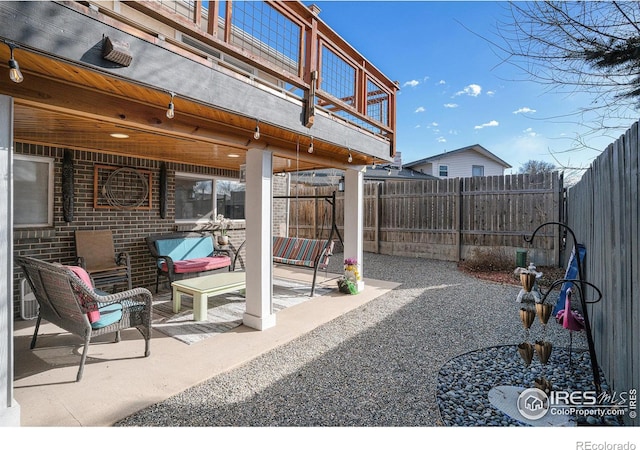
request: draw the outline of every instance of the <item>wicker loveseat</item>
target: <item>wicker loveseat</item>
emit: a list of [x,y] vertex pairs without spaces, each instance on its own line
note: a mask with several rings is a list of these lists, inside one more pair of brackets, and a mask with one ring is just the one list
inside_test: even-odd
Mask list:
[[149,356],[150,352],[152,301],[152,293],[144,288],[136,288],[109,295],[93,289],[90,278],[84,269],[45,262],[31,257],[15,257],[16,262],[22,269],[32,289],[39,306],[39,311],[31,344],[31,350],[35,347],[40,324],[43,319],[84,339],[84,346],[76,381],[81,380],[90,342],[93,337],[115,332],[115,341],[119,343],[121,330],[135,328],[141,333],[145,341],[145,357]]

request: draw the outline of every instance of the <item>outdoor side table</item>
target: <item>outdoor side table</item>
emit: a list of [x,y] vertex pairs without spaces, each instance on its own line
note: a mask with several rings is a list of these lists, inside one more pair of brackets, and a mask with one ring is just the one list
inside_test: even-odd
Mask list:
[[181,308],[181,298],[182,294],[187,294],[193,296],[193,313],[195,321],[206,321],[207,317],[207,301],[208,297],[236,291],[244,291],[246,287],[246,276],[245,272],[223,272],[205,276],[176,281],[172,282],[173,294],[173,312],[178,313]]

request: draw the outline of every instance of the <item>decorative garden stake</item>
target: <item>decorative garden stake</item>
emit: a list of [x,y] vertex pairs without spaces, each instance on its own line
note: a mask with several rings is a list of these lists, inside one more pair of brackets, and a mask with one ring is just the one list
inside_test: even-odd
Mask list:
[[[579,291],[580,298],[584,321],[584,329],[586,334],[594,382],[596,389],[597,395],[601,394],[602,390],[597,359],[586,305],[589,303],[595,303],[601,300],[602,295],[599,289],[592,284],[585,281],[584,272],[581,264],[580,257],[576,258],[577,265],[578,279],[565,279],[554,282],[542,300],[542,304],[557,283],[571,282]],[[530,237],[524,236],[525,242],[532,244],[537,232],[542,228],[548,225],[557,225],[563,228],[571,235],[573,242],[573,248],[578,249],[579,244],[572,229],[565,224],[560,222],[546,222],[536,228]],[[591,302],[587,302],[584,297],[587,284],[599,293],[599,299]]]

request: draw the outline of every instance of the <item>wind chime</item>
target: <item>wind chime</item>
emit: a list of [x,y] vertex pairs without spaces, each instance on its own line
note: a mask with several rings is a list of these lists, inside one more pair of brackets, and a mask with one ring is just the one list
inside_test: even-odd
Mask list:
[[[537,272],[534,264],[530,264],[528,269],[518,268],[522,289],[518,296],[518,301],[525,305],[519,309],[519,315],[525,331],[523,341],[518,346],[518,353],[525,363],[525,367],[529,367],[533,359],[534,351],[544,368],[550,357],[552,350],[552,343],[546,340],[546,327],[552,311],[553,306],[543,301],[540,296],[536,281],[543,273]],[[535,341],[534,345],[531,342],[531,328],[535,320],[536,315],[543,327],[541,339]],[[551,392],[552,383],[543,376],[539,377],[534,380],[535,387],[542,390],[547,393]]]

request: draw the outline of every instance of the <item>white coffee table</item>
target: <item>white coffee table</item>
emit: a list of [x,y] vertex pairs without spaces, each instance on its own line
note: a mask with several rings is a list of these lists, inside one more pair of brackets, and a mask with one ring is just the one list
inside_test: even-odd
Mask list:
[[173,313],[179,313],[181,306],[181,294],[187,294],[193,297],[194,321],[205,321],[207,318],[207,301],[208,297],[236,291],[244,291],[246,287],[246,281],[245,272],[222,272],[205,276],[190,278],[172,282],[173,294]]

